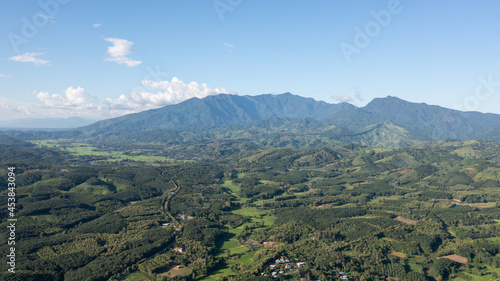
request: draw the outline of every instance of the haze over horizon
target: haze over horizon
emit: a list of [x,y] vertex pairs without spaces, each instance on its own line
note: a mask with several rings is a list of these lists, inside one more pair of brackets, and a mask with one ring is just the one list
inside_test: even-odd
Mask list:
[[394,96],[408,101],[461,110],[500,114],[500,55],[496,49],[500,40],[494,35],[500,24],[496,12],[500,6],[496,1],[485,1],[480,5],[468,2],[460,3],[449,1],[430,2],[404,0],[364,1],[355,3],[319,1],[313,5],[305,1],[237,1],[217,0],[194,4],[188,1],[152,2],[147,4],[131,1],[88,1],[50,0],[46,1],[6,2],[1,3],[0,48],[0,121],[22,118],[80,117],[94,119],[103,119],[178,103],[193,97],[200,98],[219,93],[230,93],[242,95],[278,94],[286,92],[331,103],[349,102],[361,108],[376,97]]

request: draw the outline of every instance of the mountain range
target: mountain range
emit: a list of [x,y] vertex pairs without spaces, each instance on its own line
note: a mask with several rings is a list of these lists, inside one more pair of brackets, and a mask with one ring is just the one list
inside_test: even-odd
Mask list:
[[413,103],[391,96],[375,99],[362,108],[346,103],[332,104],[287,93],[276,95],[243,96],[226,94],[213,95],[201,99],[193,98],[177,104],[96,122],[90,125],[70,130],[51,132],[31,131],[27,132],[13,131],[3,132],[12,137],[24,139],[69,138],[108,141],[136,141],[161,143],[186,138],[206,140],[217,139],[248,139],[252,140],[272,137],[283,139],[303,139],[307,136],[308,141],[322,142],[326,139],[341,142],[353,142],[371,146],[388,147],[399,147],[426,141],[450,139],[467,140],[471,139],[500,140],[500,115],[475,112],[464,112],[422,103]]

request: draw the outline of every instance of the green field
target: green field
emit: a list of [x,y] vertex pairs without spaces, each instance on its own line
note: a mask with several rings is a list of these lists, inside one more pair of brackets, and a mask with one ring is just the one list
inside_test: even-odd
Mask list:
[[181,268],[177,268],[167,269],[165,272],[157,274],[160,276],[166,276],[170,277],[179,276],[185,276],[190,274],[191,272],[190,268],[182,267]]
[[[225,260],[223,263],[219,264],[215,270],[211,272],[209,277],[201,279],[203,281],[217,281],[220,277],[235,273],[230,268],[232,264],[248,265],[252,264],[255,251],[251,250],[247,247],[240,245],[235,237],[240,234],[241,234],[244,228],[252,226],[257,222],[263,222],[266,227],[273,224],[275,219],[274,217],[268,216],[269,210],[259,210],[258,208],[246,206],[239,209],[233,210],[232,213],[250,217],[251,221],[234,228],[228,228],[227,233],[217,245],[219,252],[217,257],[228,257],[225,251],[229,250],[231,255],[240,255],[237,259]],[[245,203],[249,199],[239,197],[239,187],[233,184],[231,180],[226,180],[222,185],[230,190],[240,203]],[[239,176],[242,175],[240,172]]]
[[102,185],[90,185],[86,183],[83,183],[70,189],[71,192],[83,192],[96,194],[100,195],[104,195],[112,193],[106,186]]
[[125,277],[118,279],[121,281],[146,281],[151,280],[146,275],[139,271],[126,275]]
[[228,230],[229,233],[228,233],[223,236],[222,241],[223,242],[220,246],[219,251],[219,255],[217,256],[221,256],[228,257],[225,253],[226,250],[229,250],[231,254],[239,254],[244,253],[248,251],[248,248],[241,246],[238,242],[234,237],[242,231],[242,228],[236,228]]
[[379,202],[383,200],[396,200],[401,198],[401,196],[398,196],[395,195],[391,196],[381,196],[375,197],[375,198],[370,201],[372,202]]
[[485,238],[488,240],[492,241],[496,241],[500,243],[500,237],[492,237],[490,238]]
[[[99,151],[96,147],[83,143],[70,143],[66,140],[42,140],[38,141],[31,141],[40,147],[45,146],[58,149],[64,151],[77,155],[81,156],[85,156],[106,157],[102,160],[96,160],[96,162],[117,162],[126,160],[131,161],[137,161],[141,162],[150,163],[166,162],[171,163],[176,161],[185,162],[192,162],[188,160],[174,160],[166,157],[160,156],[138,155],[127,155],[127,153],[131,154],[132,151]],[[133,153],[141,152],[146,153],[148,150],[134,150]]]
[[489,202],[487,203],[472,203],[468,204],[472,207],[483,208],[489,208],[494,207],[496,206],[496,202]]
[[239,193],[240,189],[237,185],[233,184],[232,180],[227,180],[221,185],[231,190],[232,194],[237,197],[237,201],[243,204],[244,203],[245,203],[250,199],[246,198],[243,198],[239,197]]
[[245,207],[235,210],[232,211],[233,213],[242,215],[246,216],[257,217],[263,214],[266,214],[270,211],[268,210],[260,210],[255,207]]
[[[494,278],[491,273],[496,272],[497,276],[500,276],[500,268],[492,268],[488,266],[486,266],[489,273],[491,274],[487,274],[480,276],[468,273],[461,273],[469,277],[470,278],[466,280],[468,281],[491,281],[498,280],[498,278]],[[459,277],[451,279],[451,280],[462,281],[462,280],[467,281],[462,278]]]
[[209,276],[199,280],[202,281],[217,281],[220,277],[225,276],[230,274],[234,274],[234,272],[230,269],[229,265],[224,262],[218,266],[215,270],[210,273],[210,276]]

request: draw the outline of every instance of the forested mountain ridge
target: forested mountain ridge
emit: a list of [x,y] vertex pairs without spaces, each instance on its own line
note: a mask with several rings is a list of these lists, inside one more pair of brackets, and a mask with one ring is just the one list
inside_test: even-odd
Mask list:
[[[52,132],[28,132],[10,131],[4,132],[10,136],[21,139],[84,139],[95,142],[125,142],[184,143],[190,139],[202,140],[206,141],[244,139],[261,142],[269,138],[290,139],[304,147],[315,147],[319,143],[355,143],[379,147],[402,147],[424,141],[452,139],[465,140],[475,139],[492,140],[500,140],[500,115],[475,112],[463,112],[423,103],[413,103],[394,97],[376,98],[364,107],[359,108],[347,103],[331,104],[286,93],[278,95],[243,96],[222,94],[207,97],[202,99],[194,98],[181,103],[105,120],[83,127],[71,130]],[[294,131],[286,130],[287,125],[298,129]],[[247,133],[241,130],[250,130],[256,133]]]
[[222,94],[211,96],[201,99],[193,98],[181,103],[112,119],[101,121],[82,128],[84,132],[109,129],[116,130],[125,129],[143,131],[155,129],[168,129],[194,125],[199,126],[213,126],[231,124],[242,124],[272,118],[287,118],[298,119],[310,117],[317,119],[321,119],[336,112],[356,108],[348,103],[336,104],[330,104],[310,98],[305,98],[287,93],[279,95],[239,96],[238,95]]
[[449,109],[434,105],[430,105],[423,103],[412,103],[395,97],[389,96],[385,98],[377,98],[373,100],[363,108],[358,108],[345,113],[336,113],[328,119],[332,124],[341,125],[336,121],[336,117],[340,117],[347,122],[354,120],[354,127],[362,127],[374,124],[379,124],[385,122],[390,122],[395,125],[407,129],[420,139],[427,140],[460,139],[464,140],[468,139],[472,139],[491,130],[496,127],[500,126],[500,115],[496,114],[487,114],[476,112],[465,112]]

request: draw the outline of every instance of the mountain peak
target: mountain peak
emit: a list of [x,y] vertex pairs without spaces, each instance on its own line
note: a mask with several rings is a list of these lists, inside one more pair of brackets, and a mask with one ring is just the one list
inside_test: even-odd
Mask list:
[[[267,120],[264,124],[275,122],[282,124],[293,122],[308,129],[325,127],[322,137],[339,138],[340,141],[361,141],[361,134],[367,138],[376,137],[380,143],[388,143],[385,138],[405,140],[398,144],[408,144],[407,140],[437,140],[449,138],[458,139],[469,139],[483,135],[489,139],[497,135],[500,122],[500,115],[457,111],[423,103],[409,102],[393,96],[374,99],[362,109],[348,103],[333,104],[287,93],[280,94],[266,94],[257,96],[226,94],[213,95],[203,98],[193,98],[180,103],[146,111],[105,120],[80,128],[64,132],[56,132],[51,135],[63,138],[90,138],[98,136],[108,136],[112,139],[118,139],[141,132],[151,131],[151,137],[160,130],[170,138],[176,137],[171,129],[180,130],[194,128],[202,132],[204,128],[231,125],[248,124],[258,121]],[[392,123],[395,127],[381,126]],[[33,132],[37,139],[41,133]],[[375,141],[363,142],[376,145]],[[332,124],[336,129],[332,131]],[[310,122],[312,119],[319,122]],[[305,120],[303,124],[299,120]]]

